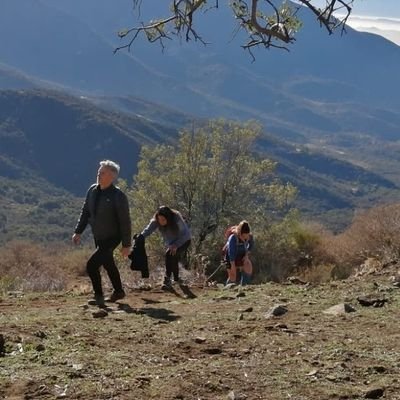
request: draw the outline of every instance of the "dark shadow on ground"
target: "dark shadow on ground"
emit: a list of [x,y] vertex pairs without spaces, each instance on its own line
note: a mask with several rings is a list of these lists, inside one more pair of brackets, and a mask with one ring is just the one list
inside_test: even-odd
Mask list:
[[161,301],[157,300],[148,299],[144,298],[140,298],[144,301],[145,304],[158,304],[162,303]]
[[186,298],[193,299],[197,297],[190,289],[187,285],[180,285],[180,289],[181,289]]
[[[125,303],[117,303],[117,310],[119,311],[123,311],[128,314],[137,314],[146,315],[152,318],[161,320],[169,322],[175,321],[181,318],[179,315],[174,314],[174,312],[170,310],[163,308],[153,308],[149,307],[137,308],[132,308],[129,304]],[[112,312],[116,310],[111,308],[107,309],[105,310]]]
[[136,310],[137,313],[146,315],[152,318],[161,320],[169,322],[172,322],[177,320],[181,318],[179,315],[174,314],[174,312],[170,310],[163,308],[153,308],[146,307]]

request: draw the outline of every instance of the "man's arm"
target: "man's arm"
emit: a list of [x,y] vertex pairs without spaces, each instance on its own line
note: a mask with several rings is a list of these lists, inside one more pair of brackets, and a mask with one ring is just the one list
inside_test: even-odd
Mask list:
[[82,207],[81,212],[74,230],[74,235],[73,233],[72,239],[75,244],[79,244],[81,235],[87,226],[89,219],[90,214],[89,210],[88,201],[91,188],[87,191],[86,197],[84,203]]

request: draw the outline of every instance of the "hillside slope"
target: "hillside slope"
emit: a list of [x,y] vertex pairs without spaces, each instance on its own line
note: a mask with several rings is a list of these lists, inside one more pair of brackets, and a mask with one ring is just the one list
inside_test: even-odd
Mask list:
[[[158,290],[144,291],[130,289],[126,298],[116,304],[110,304],[105,317],[95,319],[92,314],[96,309],[85,305],[90,292],[81,280],[70,291],[48,294],[17,294],[0,297],[0,323],[2,328],[0,353],[5,366],[0,369],[0,396],[5,399],[26,398],[43,400],[61,397],[84,400],[112,398],[121,400],[140,399],[178,400],[183,399],[224,400],[228,399],[277,400],[288,398],[303,400],[376,398],[377,394],[395,400],[400,398],[398,351],[398,308],[400,304],[400,290],[388,287],[389,281],[380,275],[371,280],[352,280],[317,286],[302,286],[271,284],[248,287],[239,292],[208,288],[188,288],[192,298],[184,298],[178,287],[175,293],[162,293]],[[362,307],[356,299],[367,294],[388,301],[383,308]],[[325,314],[324,310],[343,302],[351,304],[355,312],[336,315]],[[278,317],[268,316],[271,309],[279,305],[288,312]],[[134,279],[130,271],[129,280]]]
[[[0,176],[4,181],[5,190],[0,193],[1,201],[4,205],[2,220],[7,221],[3,237],[21,236],[16,227],[23,221],[32,227],[36,226],[38,219],[33,215],[31,219],[27,217],[32,207],[60,200],[67,207],[76,207],[77,203],[74,196],[83,197],[89,184],[94,181],[98,163],[102,159],[108,158],[117,160],[122,165],[121,176],[130,182],[135,173],[140,149],[143,144],[175,142],[178,134],[178,129],[191,120],[190,116],[138,99],[128,98],[118,98],[113,101],[123,102],[129,113],[110,111],[94,104],[92,99],[74,97],[62,92],[43,90],[20,91],[0,91]],[[336,213],[331,222],[331,226],[340,227],[349,222],[349,216],[354,208],[372,206],[382,198],[389,200],[399,196],[399,189],[393,182],[358,166],[313,152],[304,147],[294,146],[265,133],[256,150],[278,162],[278,175],[282,180],[290,182],[299,188],[299,197],[296,205],[307,215],[320,216],[327,212]],[[68,213],[76,218],[77,210],[69,209]],[[16,208],[11,207],[9,203],[13,198]],[[48,214],[49,220],[54,220],[53,215]],[[45,207],[38,213],[45,213]],[[50,195],[54,191],[58,194]]]

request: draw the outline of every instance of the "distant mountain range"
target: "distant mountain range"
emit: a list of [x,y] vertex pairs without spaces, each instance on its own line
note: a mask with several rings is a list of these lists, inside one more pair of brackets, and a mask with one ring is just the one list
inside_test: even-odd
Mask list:
[[[140,148],[143,144],[152,144],[177,140],[179,120],[184,126],[191,117],[133,98],[114,98],[113,102],[131,108],[131,114],[105,110],[105,103],[95,106],[92,99],[78,97],[55,91],[32,89],[33,90],[0,91],[0,176],[4,189],[0,193],[0,204],[3,204],[0,220],[6,221],[0,238],[33,231],[30,237],[42,236],[41,231],[30,226],[33,221],[37,229],[39,225],[38,217],[30,220],[29,214],[41,216],[40,222],[47,234],[55,239],[68,235],[79,209],[77,198],[83,196],[89,184],[94,181],[99,160],[106,158],[117,159],[121,164],[123,177],[130,182],[136,169]],[[300,193],[297,205],[304,212],[315,217],[325,214],[325,222],[337,228],[348,222],[349,214],[355,207],[370,206],[382,196],[387,200],[399,195],[399,188],[388,179],[347,162],[313,152],[304,147],[293,146],[273,136],[265,135],[259,143],[259,151],[279,162],[278,174],[282,180],[291,182],[299,188]],[[66,226],[55,233],[55,213],[65,206],[70,211],[63,220]],[[150,120],[150,115],[157,115],[157,122]],[[50,228],[45,224],[48,219],[52,222]],[[24,216],[22,223],[15,225]],[[328,217],[332,214],[332,222]]]
[[[100,159],[106,157],[119,159],[128,179],[134,174],[140,145],[175,139],[179,128],[196,118],[221,117],[239,119],[258,119],[265,127],[265,135],[259,149],[279,161],[279,174],[297,184],[301,191],[300,207],[307,212],[332,212],[339,225],[349,218],[352,209],[371,205],[379,201],[399,201],[399,176],[400,76],[397,71],[400,60],[400,47],[378,36],[349,29],[344,38],[339,35],[328,36],[308,12],[300,11],[304,26],[290,52],[276,50],[255,52],[256,63],[240,48],[240,36],[230,42],[233,29],[232,18],[224,7],[198,22],[205,39],[214,43],[205,47],[195,43],[168,42],[164,54],[158,46],[138,41],[131,52],[112,53],[119,42],[116,35],[117,30],[135,24],[131,11],[131,0],[94,0],[59,2],[48,0],[2,0],[0,19],[0,36],[8,39],[0,41],[0,89],[18,89],[0,93],[0,177],[26,180],[28,170],[39,180],[81,197]],[[149,10],[143,5],[143,16]]]

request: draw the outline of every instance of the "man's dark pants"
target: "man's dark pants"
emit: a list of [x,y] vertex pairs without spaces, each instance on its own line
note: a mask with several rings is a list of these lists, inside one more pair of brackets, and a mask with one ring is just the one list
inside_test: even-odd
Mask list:
[[90,258],[87,263],[87,272],[91,280],[95,296],[96,295],[103,295],[102,284],[101,280],[100,267],[104,266],[115,292],[122,292],[123,290],[119,271],[114,261],[113,252],[120,242],[120,238],[113,238],[105,240],[94,240],[97,248]]

